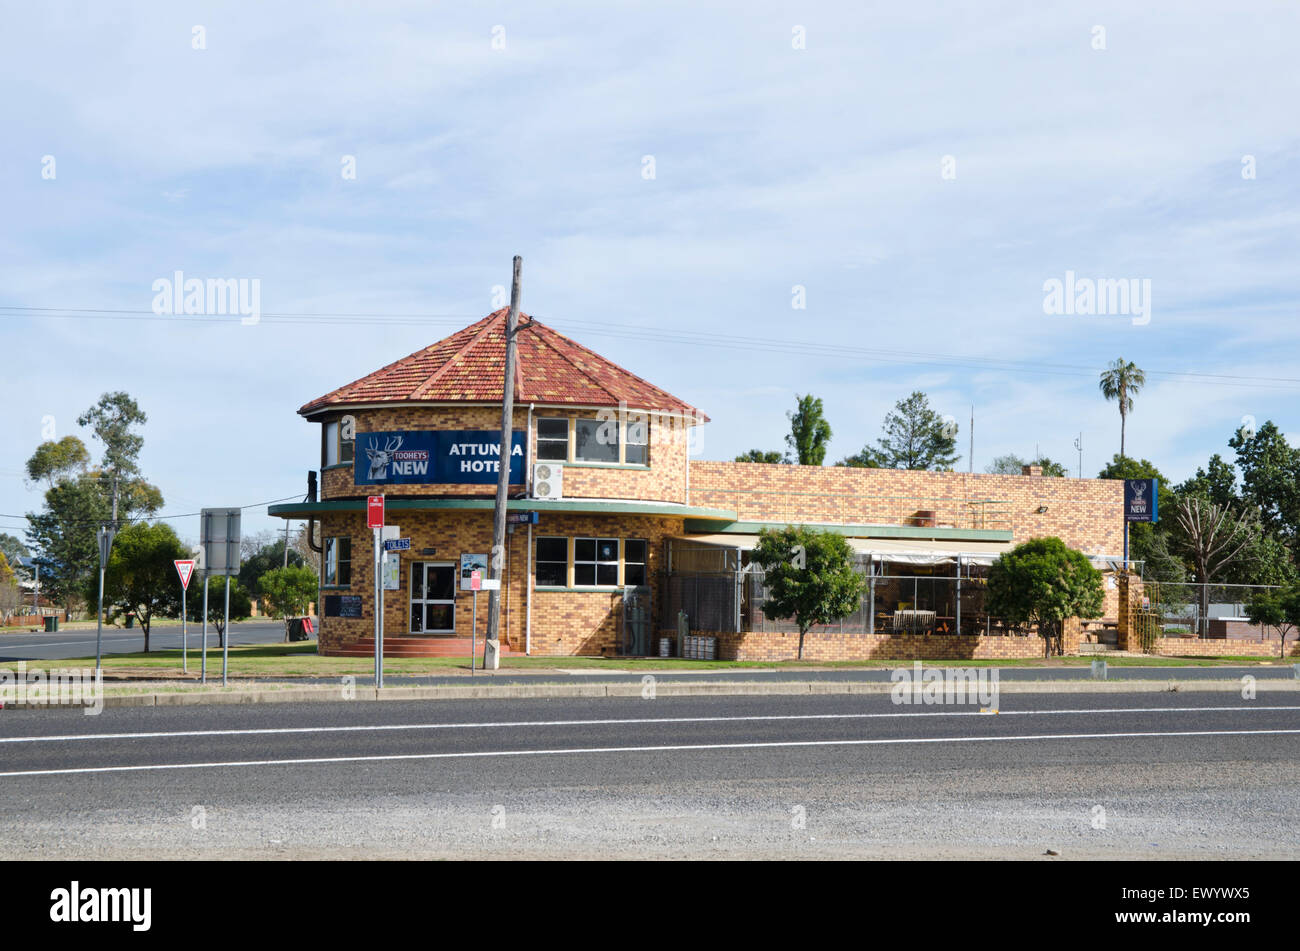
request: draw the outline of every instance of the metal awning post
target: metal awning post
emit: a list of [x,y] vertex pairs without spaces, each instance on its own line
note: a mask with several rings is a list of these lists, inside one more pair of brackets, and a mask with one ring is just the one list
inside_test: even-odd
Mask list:
[[874,620],[875,616],[875,597],[876,575],[874,568],[874,556],[869,554],[868,559],[869,585],[869,604],[867,634],[875,634]]
[[961,593],[962,571],[962,557],[960,552],[957,557],[956,603],[955,608],[955,620],[956,634],[961,635]]

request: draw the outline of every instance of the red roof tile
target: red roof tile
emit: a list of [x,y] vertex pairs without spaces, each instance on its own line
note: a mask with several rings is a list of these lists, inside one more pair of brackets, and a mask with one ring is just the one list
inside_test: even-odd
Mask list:
[[[502,395],[507,309],[501,309],[452,335],[304,405],[298,412],[308,416],[328,407],[358,404],[424,402],[501,402]],[[695,408],[521,312],[516,354],[515,403],[536,403],[548,405],[618,406],[621,401],[630,408],[696,414]]]

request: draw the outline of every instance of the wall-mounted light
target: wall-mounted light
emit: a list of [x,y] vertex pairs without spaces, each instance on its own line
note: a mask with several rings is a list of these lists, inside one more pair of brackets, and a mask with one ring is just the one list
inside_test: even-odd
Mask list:
[[1037,514],[1043,514],[1047,513],[1048,509],[1047,505],[1040,505],[1037,509]]

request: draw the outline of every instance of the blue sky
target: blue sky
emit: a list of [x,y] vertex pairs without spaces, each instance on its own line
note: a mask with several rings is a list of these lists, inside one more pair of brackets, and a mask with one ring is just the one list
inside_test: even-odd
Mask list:
[[[1085,475],[1118,451],[1119,414],[1097,394],[1096,374],[1119,355],[1147,369],[1149,382],[1129,420],[1128,447],[1179,480],[1220,450],[1245,415],[1300,435],[1293,408],[1300,381],[1296,121],[1300,8],[1292,3],[623,3],[133,3],[101,5],[50,2],[9,8],[1,41],[4,213],[0,218],[0,387],[11,432],[0,468],[0,532],[41,502],[21,471],[50,416],[60,437],[104,390],[127,389],[150,415],[142,466],[164,492],[168,514],[298,495],[317,460],[317,431],[294,413],[303,402],[439,338],[492,309],[493,286],[508,283],[512,254],[524,256],[523,308],[709,413],[701,454],[726,459],[750,447],[779,448],[796,392],[822,396],[834,431],[831,460],[876,439],[883,414],[915,388],[959,420],[962,455],[974,404],[977,472],[999,454],[1042,452],[1075,468],[1074,437],[1083,431]],[[190,277],[259,279],[264,318],[259,324],[150,315],[153,282],[180,269]],[[1066,275],[1151,281],[1151,318],[1045,315],[1043,283]],[[89,308],[140,313],[76,319],[16,308]],[[421,320],[271,317],[298,314],[433,315]],[[703,346],[701,334],[728,334],[742,349]],[[356,179],[341,176],[343,156],[356,156]],[[794,286],[806,288],[806,309],[791,308]],[[185,536],[197,534],[195,517],[174,522]],[[249,512],[250,530],[277,524]]]

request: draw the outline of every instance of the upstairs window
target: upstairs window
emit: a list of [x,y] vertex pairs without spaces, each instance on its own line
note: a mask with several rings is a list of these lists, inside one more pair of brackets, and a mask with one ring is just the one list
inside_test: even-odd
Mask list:
[[574,460],[580,462],[616,463],[620,461],[619,427],[614,421],[580,418],[575,420],[575,435]]
[[569,422],[567,418],[538,418],[537,423],[537,458],[541,461],[567,462],[568,458],[569,432]]
[[325,467],[352,462],[354,458],[355,440],[341,438],[341,425],[339,421],[324,423],[322,437],[322,466]]

